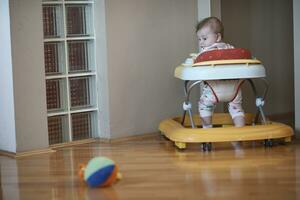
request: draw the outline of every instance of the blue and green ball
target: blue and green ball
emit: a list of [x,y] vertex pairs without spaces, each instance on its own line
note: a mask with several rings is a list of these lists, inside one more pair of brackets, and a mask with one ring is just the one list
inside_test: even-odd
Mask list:
[[110,159],[106,157],[96,157],[92,159],[91,159],[86,166],[81,168],[79,173],[80,175],[90,187],[100,187],[109,186],[111,185],[119,179],[121,178],[121,174],[117,171],[119,171],[118,167],[113,160]]

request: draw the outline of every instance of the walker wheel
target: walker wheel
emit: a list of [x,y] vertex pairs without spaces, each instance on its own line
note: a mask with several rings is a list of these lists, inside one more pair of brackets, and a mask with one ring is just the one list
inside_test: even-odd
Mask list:
[[186,143],[181,142],[177,142],[176,140],[175,145],[178,149],[182,150],[186,148]]
[[273,141],[271,139],[268,139],[264,140],[264,143],[265,147],[272,147],[273,145]]
[[211,151],[212,149],[212,143],[202,143],[202,147],[203,151]]

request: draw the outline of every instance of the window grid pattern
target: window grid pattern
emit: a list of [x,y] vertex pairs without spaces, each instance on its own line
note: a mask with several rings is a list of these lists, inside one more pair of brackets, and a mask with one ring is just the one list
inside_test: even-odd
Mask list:
[[51,37],[56,36],[58,35],[57,30],[56,9],[57,11],[56,6],[47,6],[43,7],[43,26],[44,36],[47,37]]
[[67,11],[67,30],[68,36],[86,35],[87,33],[86,21],[85,16],[86,16],[85,12],[86,12],[85,8],[86,7],[73,5],[74,6],[68,6],[66,7]]
[[53,109],[57,109],[61,108],[61,103],[60,98],[61,100],[60,93],[60,87],[59,80],[57,79],[55,80],[46,80],[46,89],[47,105],[47,109],[49,110]]
[[71,141],[92,138],[97,127],[95,123],[98,109],[96,104],[97,100],[96,89],[96,75],[94,63],[94,39],[92,29],[92,13],[93,1],[90,0],[85,3],[80,2],[76,3],[66,0],[43,0],[44,46],[45,69],[48,118],[49,143],[54,144]]
[[92,137],[91,124],[92,119],[91,117],[91,113],[87,112],[85,113],[72,114],[72,131],[73,135],[72,136],[73,140],[77,140],[86,139]]
[[54,73],[58,73],[59,71],[58,52],[57,45],[56,47],[55,43],[45,43],[44,46],[44,52],[45,66],[45,70],[46,74]]
[[73,78],[71,79],[70,80],[70,84],[71,104],[71,108],[78,107],[83,107],[90,106],[90,93],[89,82],[88,78]]
[[63,135],[65,131],[64,130],[64,123],[66,116],[55,116],[51,117],[48,117],[48,132],[49,144],[55,144],[64,142],[64,138]]
[[68,43],[69,64],[69,72],[84,71],[88,71],[88,56],[89,54],[88,49],[88,45],[87,41],[71,41],[69,42]]
[[46,42],[44,45],[44,53],[45,67],[45,71],[46,75],[62,74],[64,70],[64,64],[63,60],[64,54],[64,50],[63,43],[61,42]]

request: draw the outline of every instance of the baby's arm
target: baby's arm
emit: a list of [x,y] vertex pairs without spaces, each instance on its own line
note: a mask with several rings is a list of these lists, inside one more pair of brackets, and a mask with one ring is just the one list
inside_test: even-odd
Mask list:
[[235,47],[231,45],[230,44],[221,42],[222,43],[216,43],[217,50],[218,49],[232,49]]
[[231,45],[226,43],[220,42],[219,43],[215,43],[210,46],[203,48],[200,53],[204,53],[204,52],[213,50],[226,49],[232,49],[235,47]]
[[220,42],[218,43],[214,43],[213,45],[200,49],[200,53],[194,53],[190,54],[190,57],[185,60],[184,65],[188,66],[189,65],[193,65],[196,58],[203,53],[209,51],[223,49],[232,49],[235,47],[231,45],[226,43]]
[[185,62],[182,64],[187,65],[193,65],[195,60],[198,56],[199,55],[201,54],[197,53],[199,54],[195,53],[191,53],[190,56],[191,57],[186,58]]

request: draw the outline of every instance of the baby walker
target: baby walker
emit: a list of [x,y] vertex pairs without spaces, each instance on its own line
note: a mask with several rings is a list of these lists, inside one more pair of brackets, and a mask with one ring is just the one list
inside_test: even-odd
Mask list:
[[[266,146],[271,147],[273,144],[273,139],[282,139],[286,142],[291,142],[291,138],[293,134],[292,128],[284,124],[270,121],[267,120],[263,111],[263,107],[265,102],[265,98],[268,90],[268,83],[265,78],[266,76],[265,69],[259,60],[253,59],[250,52],[245,49],[225,49],[221,50],[215,50],[206,52],[202,54],[195,59],[189,58],[182,64],[175,69],[175,77],[184,81],[184,88],[185,100],[183,104],[184,111],[183,116],[164,120],[159,124],[159,129],[163,135],[175,143],[175,146],[181,149],[185,149],[188,143],[202,143],[203,152],[212,150],[212,142],[221,142],[244,141],[262,140]],[[192,115],[192,105],[190,101],[190,95],[193,88],[205,81],[212,80],[222,80],[226,79],[242,79],[249,83],[256,98],[257,114],[245,113],[245,122],[246,126],[238,128],[234,127],[230,114],[224,113],[214,113],[212,119],[213,128],[205,129],[201,127],[201,121],[199,115]],[[263,95],[259,96],[253,79],[259,79],[264,85],[264,90]],[[260,123],[258,118],[261,118]]]

